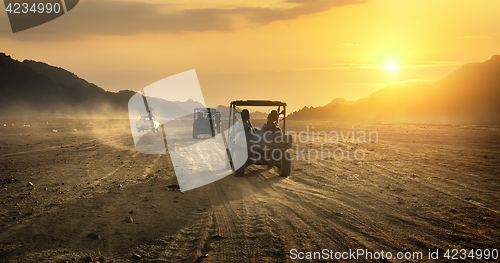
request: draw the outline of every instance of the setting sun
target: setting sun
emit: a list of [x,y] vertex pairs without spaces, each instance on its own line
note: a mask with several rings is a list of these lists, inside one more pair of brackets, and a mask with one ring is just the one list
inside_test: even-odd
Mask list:
[[398,70],[400,68],[398,64],[394,63],[389,63],[383,66],[383,67],[390,71],[390,72],[394,72]]

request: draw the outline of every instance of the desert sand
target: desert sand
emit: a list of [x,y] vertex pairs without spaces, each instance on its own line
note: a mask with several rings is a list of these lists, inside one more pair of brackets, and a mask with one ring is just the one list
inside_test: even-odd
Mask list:
[[[500,192],[500,128],[495,126],[436,125],[414,124],[376,124],[313,122],[288,122],[288,131],[304,131],[308,125],[316,131],[357,131],[377,131],[379,139],[363,142],[354,141],[325,142],[310,132],[300,134],[305,143],[298,141],[300,149],[339,149],[351,153],[360,148],[366,153],[363,160],[305,160],[292,153],[292,174],[287,178],[279,177],[274,170],[259,166],[249,166],[245,177],[238,178],[231,175],[211,184],[185,192],[180,192],[169,155],[150,155],[139,153],[134,147],[128,120],[82,119],[41,117],[31,118],[2,119],[0,125],[0,261],[5,262],[238,262],[292,262],[291,250],[304,251],[367,249],[371,251],[422,252],[426,256],[429,249],[443,252],[447,249],[500,249]],[[393,259],[373,262],[413,262]],[[353,262],[373,261],[362,259]]]

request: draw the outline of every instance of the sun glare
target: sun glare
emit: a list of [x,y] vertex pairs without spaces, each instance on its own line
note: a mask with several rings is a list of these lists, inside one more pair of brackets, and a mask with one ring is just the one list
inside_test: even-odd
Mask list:
[[399,65],[395,63],[389,63],[383,66],[383,67],[392,72],[397,71],[399,69]]

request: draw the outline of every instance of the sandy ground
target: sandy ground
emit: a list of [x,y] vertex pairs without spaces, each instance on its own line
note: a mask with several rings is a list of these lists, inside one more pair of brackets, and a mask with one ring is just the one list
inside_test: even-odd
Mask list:
[[[168,155],[149,155],[138,153],[134,147],[127,120],[39,119],[0,120],[0,262],[9,262],[291,262],[295,252],[319,251],[326,249],[338,252],[360,249],[391,252],[424,252],[423,260],[372,260],[361,258],[350,262],[426,262],[428,250],[439,250],[439,257],[443,260],[445,249],[500,249],[500,177],[500,127],[472,126],[450,126],[289,122],[288,130],[307,131],[300,134],[299,149],[306,149],[305,158],[293,151],[292,174],[287,178],[278,177],[276,171],[259,166],[249,167],[244,178],[229,176],[209,185],[182,193],[178,189],[177,181]],[[349,137],[346,142],[331,142],[331,131],[355,132],[357,140],[360,131],[377,131],[379,138],[359,142]],[[350,160],[307,160],[307,149],[322,149],[350,154]],[[329,138],[313,136],[312,131],[326,131]],[[363,151],[366,158],[357,161],[352,154],[357,150],[359,160]],[[466,261],[479,262],[468,257]]]

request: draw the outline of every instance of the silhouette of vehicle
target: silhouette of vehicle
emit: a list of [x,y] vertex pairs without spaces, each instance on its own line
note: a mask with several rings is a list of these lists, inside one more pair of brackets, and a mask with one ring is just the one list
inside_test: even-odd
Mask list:
[[215,132],[220,133],[221,125],[221,113],[214,108],[195,108],[193,116],[194,116],[193,127],[192,138],[194,139],[198,138],[198,135],[203,134],[208,134],[213,137],[215,136]]
[[160,124],[156,117],[154,116],[142,116],[140,120],[136,122],[136,127],[138,131],[139,132],[147,130],[151,130],[155,132],[159,130],[160,126]]
[[[258,106],[269,107],[277,107],[278,119],[278,127],[271,129],[261,131],[256,128],[251,127],[245,129],[247,144],[248,158],[244,166],[235,170],[234,175],[239,178],[245,174],[245,167],[249,166],[253,164],[258,165],[266,165],[271,168],[276,167],[279,176],[286,177],[290,175],[291,171],[291,159],[290,154],[287,150],[292,148],[292,143],[293,139],[291,135],[286,135],[286,103],[279,101],[257,100],[237,100],[230,103],[230,116],[234,117],[229,119],[229,127],[238,120],[234,115],[238,113],[237,107],[254,107]],[[227,142],[232,143],[234,134],[229,132]],[[279,128],[279,116],[283,116],[281,120],[282,126]],[[232,160],[230,165],[233,165]]]

